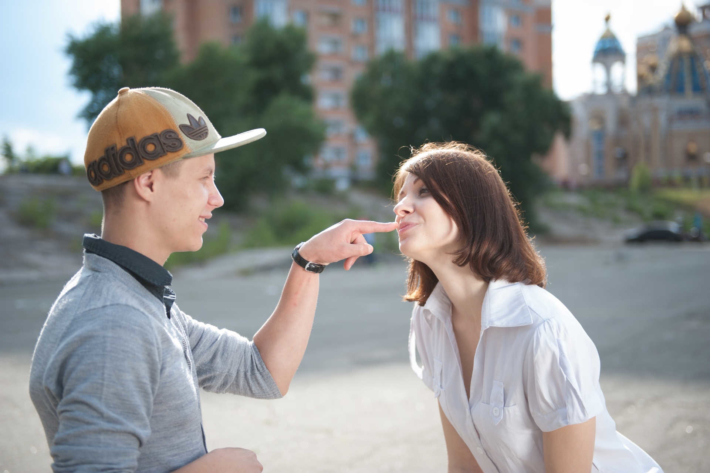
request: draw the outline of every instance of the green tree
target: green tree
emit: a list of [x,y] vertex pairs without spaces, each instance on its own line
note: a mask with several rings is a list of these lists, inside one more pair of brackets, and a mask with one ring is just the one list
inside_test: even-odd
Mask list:
[[16,155],[12,143],[6,135],[3,139],[2,148],[2,154],[6,161],[7,167],[9,169],[13,167],[19,159],[19,156]]
[[[222,136],[230,136],[250,129],[262,127],[269,131],[266,138],[248,146],[217,154],[218,167],[217,180],[229,208],[240,209],[246,205],[250,194],[257,192],[277,193],[289,185],[285,171],[305,172],[307,168],[304,157],[317,151],[324,138],[324,125],[316,117],[311,105],[314,91],[306,79],[316,57],[308,51],[305,30],[289,26],[277,30],[262,20],[251,27],[243,44],[235,47],[224,47],[214,42],[202,45],[196,58],[188,64],[178,64],[169,17],[159,15],[147,18],[133,17],[126,19],[121,27],[107,24],[99,25],[94,33],[83,39],[71,38],[66,52],[74,59],[71,73],[76,89],[90,91],[93,97],[81,115],[90,123],[122,86],[136,87],[151,86],[169,87],[187,96],[203,109]],[[154,31],[160,31],[159,38],[154,36]]]
[[646,193],[650,191],[652,187],[652,178],[650,170],[646,164],[642,162],[640,162],[633,166],[629,183],[630,190],[635,193]]
[[228,208],[239,210],[247,204],[249,195],[258,192],[277,194],[289,186],[286,171],[307,172],[307,165],[304,157],[317,151],[324,138],[325,129],[323,123],[316,117],[312,107],[313,90],[305,79],[315,61],[315,55],[308,51],[305,30],[291,26],[277,29],[265,21],[260,21],[250,28],[242,45],[227,48],[215,43],[208,43],[202,46],[196,59],[191,63],[173,72],[167,80],[171,87],[182,92],[200,105],[220,133],[226,136],[259,127],[265,128],[268,133],[267,137],[249,145],[220,153],[216,156],[218,164],[217,183],[224,196]]
[[424,143],[453,140],[469,143],[484,151],[500,170],[511,191],[531,220],[531,202],[546,183],[545,175],[531,159],[533,155],[546,153],[557,130],[569,134],[570,118],[568,107],[542,85],[540,76],[526,72],[519,61],[493,47],[454,48],[431,54],[418,61],[407,60],[401,53],[391,52],[371,62],[353,89],[352,100],[358,119],[378,142],[380,154],[376,178],[383,189],[391,190],[391,177],[401,161],[409,157],[409,146],[418,146]]
[[158,86],[164,82],[165,74],[179,65],[179,53],[173,38],[171,17],[163,13],[147,16],[135,15],[127,18],[119,23],[98,23],[93,32],[82,38],[69,35],[65,51],[73,61],[69,73],[74,87],[81,91],[88,91],[91,95],[89,102],[79,114],[90,125],[105,106],[116,97],[117,91],[123,87],[135,87]]

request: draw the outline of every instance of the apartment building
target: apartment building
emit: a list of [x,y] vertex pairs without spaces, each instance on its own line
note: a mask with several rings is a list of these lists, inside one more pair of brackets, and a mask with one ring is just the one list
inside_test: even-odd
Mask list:
[[217,41],[225,45],[238,44],[244,37],[249,26],[258,19],[265,18],[278,27],[291,23],[307,29],[309,48],[317,54],[317,62],[311,74],[311,82],[315,90],[315,109],[327,126],[327,140],[313,162],[316,173],[338,179],[346,185],[350,178],[367,179],[373,177],[376,158],[376,145],[356,120],[350,104],[350,89],[370,59],[390,49],[404,52],[413,59],[444,48],[480,43],[495,44],[503,50],[519,57],[529,70],[541,73],[547,86],[552,87],[551,0],[121,0],[121,12],[123,17],[135,14],[151,14],[162,9],[174,15],[176,41],[185,62],[194,59],[202,42]]

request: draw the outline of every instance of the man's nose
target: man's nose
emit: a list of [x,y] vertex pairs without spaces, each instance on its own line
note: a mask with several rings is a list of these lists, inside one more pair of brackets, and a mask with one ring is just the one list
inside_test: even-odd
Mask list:
[[210,196],[208,200],[208,204],[213,207],[216,208],[222,207],[224,204],[224,200],[220,193],[218,189],[215,184],[213,191],[210,194]]

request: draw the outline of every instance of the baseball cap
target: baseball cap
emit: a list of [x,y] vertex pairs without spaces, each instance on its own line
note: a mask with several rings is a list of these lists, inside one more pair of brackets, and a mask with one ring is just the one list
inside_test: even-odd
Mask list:
[[264,128],[255,129],[224,138],[220,136],[204,112],[188,98],[174,90],[156,87],[131,89],[126,87],[119,90],[117,97],[108,104],[97,117],[89,131],[84,159],[88,179],[94,190],[101,191],[130,180],[143,173],[181,159],[216,153],[241,146],[257,140],[266,135]]

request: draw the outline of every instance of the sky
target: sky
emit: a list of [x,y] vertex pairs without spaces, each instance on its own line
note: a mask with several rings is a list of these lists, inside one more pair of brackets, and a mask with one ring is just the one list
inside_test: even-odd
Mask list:
[[[88,93],[78,93],[71,85],[68,73],[71,63],[63,51],[69,34],[82,37],[91,32],[94,24],[99,21],[118,21],[120,16],[120,0],[40,0],[24,1],[0,0],[0,56],[5,61],[0,76],[0,137],[7,135],[21,154],[30,145],[39,153],[70,154],[73,162],[82,163],[88,128],[85,122],[76,117],[88,101]],[[591,59],[594,46],[605,29],[604,16],[611,13],[611,26],[627,54],[626,82],[628,90],[635,91],[635,45],[637,36],[658,31],[666,24],[672,24],[672,18],[680,10],[681,0],[553,0],[553,72],[554,88],[560,99],[570,100],[592,89]],[[688,7],[706,2],[710,0],[685,0]]]

